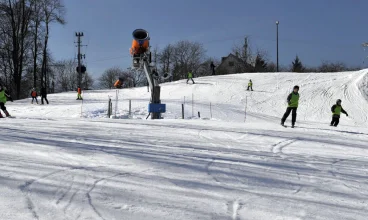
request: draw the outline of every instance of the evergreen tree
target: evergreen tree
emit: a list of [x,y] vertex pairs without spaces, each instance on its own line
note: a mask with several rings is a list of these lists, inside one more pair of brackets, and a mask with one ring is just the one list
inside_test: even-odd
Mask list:
[[256,57],[254,67],[254,72],[266,72],[267,70],[267,63],[259,53]]
[[303,65],[298,56],[297,55],[295,59],[292,63],[292,67],[291,71],[294,72],[303,72],[305,69]]

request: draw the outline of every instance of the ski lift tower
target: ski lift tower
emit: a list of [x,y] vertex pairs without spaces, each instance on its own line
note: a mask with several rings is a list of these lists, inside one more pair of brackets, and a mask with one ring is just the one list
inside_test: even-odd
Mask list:
[[[150,47],[149,43],[150,39],[149,34],[146,30],[142,29],[137,29],[132,32],[133,38],[132,46],[130,49],[130,53],[132,57],[132,69],[139,70],[143,69],[147,78],[150,90],[151,90],[151,98],[150,102],[148,106],[148,110],[149,114],[147,118],[151,115],[151,119],[161,119],[161,113],[166,112],[166,105],[161,103],[160,96],[160,90],[159,81],[160,77],[156,69],[151,69],[152,65],[151,64],[151,60],[152,56],[150,51]],[[163,77],[165,78],[168,77],[167,74]]]

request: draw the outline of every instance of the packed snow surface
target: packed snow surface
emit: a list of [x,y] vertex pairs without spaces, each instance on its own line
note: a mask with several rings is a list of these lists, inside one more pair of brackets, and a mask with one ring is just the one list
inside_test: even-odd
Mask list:
[[[15,118],[1,119],[0,156],[0,219],[30,220],[34,219],[57,220],[71,219],[134,220],[163,219],[274,220],[328,219],[335,220],[359,219],[366,220],[368,211],[368,111],[367,70],[354,72],[334,73],[278,73],[240,74],[199,78],[194,85],[180,81],[162,84],[161,93],[162,102],[167,104],[167,112],[162,120],[146,120],[149,95],[146,88],[115,90],[83,91],[83,102],[76,99],[76,92],[48,95],[49,105],[31,104],[31,99],[6,103],[7,109]],[[295,84],[300,86],[300,100],[296,128],[280,127],[280,120],[286,108],[286,98]],[[343,107],[349,114],[349,118],[342,114],[339,127],[330,127],[331,107],[340,98]],[[106,118],[109,97],[113,103],[112,118]],[[246,91],[249,78],[254,82],[253,91]],[[182,103],[185,108],[185,120],[181,119]],[[129,100],[132,108],[129,114]],[[290,125],[290,117],[285,124]]]

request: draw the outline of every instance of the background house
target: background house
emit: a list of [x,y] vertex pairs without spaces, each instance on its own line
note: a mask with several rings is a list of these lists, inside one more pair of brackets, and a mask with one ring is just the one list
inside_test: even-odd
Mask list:
[[250,71],[250,65],[246,63],[241,59],[235,55],[231,53],[226,57],[222,57],[221,60],[221,64],[217,67],[216,71],[216,75],[231,74],[244,72],[248,72],[249,69]]

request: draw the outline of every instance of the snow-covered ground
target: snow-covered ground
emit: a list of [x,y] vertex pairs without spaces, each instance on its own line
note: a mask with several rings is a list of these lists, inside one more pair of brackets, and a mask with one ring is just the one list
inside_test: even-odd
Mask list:
[[[315,73],[243,74],[198,78],[195,85],[187,85],[184,81],[162,84],[162,102],[168,104],[163,120],[146,120],[149,95],[146,88],[125,89],[119,91],[117,105],[115,109],[116,90],[87,91],[83,94],[84,102],[77,101],[75,92],[49,95],[50,105],[30,105],[30,99],[7,103],[8,111],[17,118],[1,119],[0,156],[0,219],[107,219],[131,219],[135,220],[158,219],[184,219],[253,220],[329,219],[334,220],[367,219],[368,207],[368,134],[367,70],[355,72],[335,73]],[[279,125],[280,119],[286,108],[286,97],[294,85],[299,85],[301,98],[296,129],[284,128]],[[349,116],[342,115],[340,124],[337,128],[328,126],[331,119],[330,109],[337,99],[342,99],[342,104]],[[118,119],[106,118],[108,96],[113,98],[113,113]],[[254,82],[254,92],[245,91],[249,78]],[[181,120],[181,105],[185,101],[185,120]],[[128,113],[128,99],[132,104],[132,114]]]

